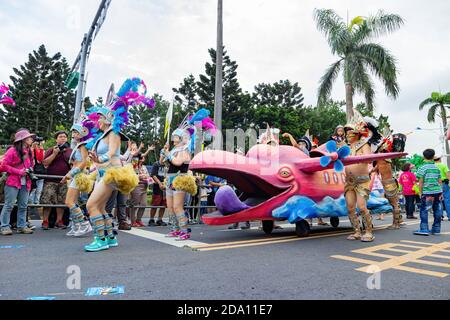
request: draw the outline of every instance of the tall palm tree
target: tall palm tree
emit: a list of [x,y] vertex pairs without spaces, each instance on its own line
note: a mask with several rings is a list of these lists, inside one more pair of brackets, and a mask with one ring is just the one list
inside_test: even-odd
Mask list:
[[334,82],[341,70],[343,72],[346,94],[346,110],[348,119],[353,116],[353,97],[356,92],[364,95],[368,107],[373,111],[375,90],[370,74],[371,72],[382,81],[387,95],[395,99],[399,93],[399,86],[397,82],[397,75],[396,60],[387,49],[379,44],[370,41],[382,35],[390,33],[400,28],[404,22],[400,16],[393,14],[387,14],[380,10],[376,15],[365,18],[359,16],[352,20],[350,24],[346,24],[332,9],[315,9],[314,16],[318,30],[324,33],[333,54],[338,56],[339,60],[331,65],[321,79],[318,94],[319,103],[330,97]]
[[[433,92],[430,97],[424,100],[419,106],[419,110],[423,110],[427,106],[429,107],[428,116],[428,122],[433,123],[436,121],[436,117],[440,117],[442,122],[443,128],[445,130],[447,130],[447,108],[450,108],[450,92],[443,94],[439,92]],[[450,154],[449,146],[446,137],[442,136],[445,145],[446,155]],[[450,158],[447,156],[447,164],[450,165]]]

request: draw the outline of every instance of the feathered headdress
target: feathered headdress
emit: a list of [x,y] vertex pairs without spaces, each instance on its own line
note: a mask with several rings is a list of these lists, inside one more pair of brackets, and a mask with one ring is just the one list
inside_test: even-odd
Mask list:
[[99,134],[99,130],[97,127],[96,123],[90,119],[84,114],[80,115],[80,119],[77,123],[72,126],[71,131],[75,130],[80,133],[81,138],[79,142],[87,142],[92,139],[95,139]]
[[354,110],[354,116],[350,119],[349,123],[344,126],[344,130],[352,130],[357,133],[366,138],[369,136],[369,129],[367,128],[367,124],[363,116],[355,109]]
[[0,104],[16,106],[16,104],[14,100],[10,97],[8,95],[10,92],[10,87],[3,83],[0,86]]
[[388,128],[384,128],[384,130],[380,133],[379,127],[379,123],[377,120],[370,117],[365,117],[364,120],[365,120],[367,129],[371,132],[371,136],[369,140],[369,143],[376,152],[393,152],[393,147],[392,134]]
[[155,108],[155,101],[153,98],[147,97],[147,87],[144,81],[139,78],[132,78],[126,80],[111,101],[107,101],[106,106],[98,105],[89,110],[89,118],[95,122],[98,122],[98,115],[100,114],[106,117],[107,120],[111,122],[113,131],[118,134],[124,126],[128,124],[129,120],[128,115],[128,109],[133,106],[144,105],[150,109]]
[[210,117],[210,111],[206,109],[201,109],[193,115],[186,117],[177,129],[173,132],[172,136],[178,136],[181,138],[183,146],[191,153],[195,152],[196,138],[198,130],[202,130],[203,133],[214,135],[217,133],[217,128],[214,122]]

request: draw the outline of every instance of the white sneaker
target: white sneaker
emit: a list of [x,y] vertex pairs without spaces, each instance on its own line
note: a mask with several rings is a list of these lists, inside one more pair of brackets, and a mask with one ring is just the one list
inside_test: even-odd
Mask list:
[[93,230],[91,225],[89,221],[84,221],[86,222],[81,223],[79,228],[77,232],[76,231],[74,237],[82,237],[88,234]]
[[80,228],[80,224],[76,224],[72,222],[71,223],[71,229],[66,235],[66,236],[71,237],[75,236],[78,231]]

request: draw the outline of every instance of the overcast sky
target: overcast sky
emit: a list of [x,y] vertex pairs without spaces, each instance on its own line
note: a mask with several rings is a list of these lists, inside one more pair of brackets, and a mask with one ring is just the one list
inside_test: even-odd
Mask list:
[[[396,101],[387,98],[378,81],[376,98],[377,112],[388,115],[395,132],[411,133],[416,127],[439,128],[439,123],[429,124],[426,120],[426,111],[418,111],[418,105],[434,91],[450,92],[450,1],[446,0],[338,0],[224,0],[224,41],[230,56],[239,63],[238,78],[244,91],[252,91],[255,84],[286,79],[299,83],[303,90],[306,104],[316,104],[318,82],[328,65],[335,61],[323,36],[317,31],[313,18],[313,8],[333,8],[343,17],[366,16],[380,9],[401,15],[407,23],[399,31],[378,40],[398,58],[400,95]],[[190,72],[196,76],[204,71],[204,63],[209,60],[207,49],[216,45],[216,0],[113,0],[105,23],[93,46],[88,68],[88,80],[87,95],[91,97],[105,96],[109,86],[113,81],[118,87],[126,77],[138,76],[144,79],[152,92],[161,93],[168,100],[172,100],[172,91]],[[0,16],[2,35],[2,47],[0,51],[0,81],[8,82],[13,68],[23,64],[31,51],[44,43],[51,54],[62,52],[71,66],[79,50],[83,35],[88,29],[101,0],[0,0]],[[442,145],[439,140],[439,130],[412,132],[407,143],[407,152],[421,152],[429,146],[442,153]],[[344,100],[344,84],[340,76],[333,92],[333,99]],[[355,103],[362,99],[357,96]]]

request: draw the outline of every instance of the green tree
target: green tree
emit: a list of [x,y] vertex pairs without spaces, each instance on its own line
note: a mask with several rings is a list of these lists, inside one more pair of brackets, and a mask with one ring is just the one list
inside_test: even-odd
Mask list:
[[184,79],[179,88],[174,88],[173,91],[176,95],[175,98],[176,102],[180,104],[183,108],[185,110],[189,113],[194,113],[198,109],[200,104],[199,100],[198,91],[198,86],[197,81],[194,76],[191,74]]
[[342,108],[343,102],[329,100],[322,103],[315,107],[310,106],[306,108],[305,117],[305,126],[310,130],[310,134],[318,139],[320,144],[326,143],[332,135],[336,127],[340,125],[344,125],[346,122],[346,115]]
[[9,107],[5,110],[0,110],[0,143],[9,143],[11,137],[18,128],[27,128],[34,132],[47,138],[49,137],[53,129],[58,125],[62,125],[65,127],[70,127],[73,120],[73,116],[75,97],[74,93],[64,87],[64,81],[69,73],[69,67],[65,59],[58,53],[50,57],[44,45],[41,45],[38,49],[29,54],[28,61],[23,65],[18,68],[13,68],[14,75],[11,77],[12,83],[11,88],[12,96],[17,103],[17,107]]
[[332,9],[315,9],[314,16],[318,30],[324,33],[333,54],[338,56],[339,60],[332,64],[321,78],[318,93],[319,102],[330,97],[334,82],[341,71],[343,72],[346,94],[346,106],[347,118],[351,118],[353,114],[353,98],[355,93],[364,94],[367,105],[370,109],[374,109],[374,99],[375,93],[373,81],[370,76],[371,72],[381,80],[384,86],[386,94],[394,99],[398,97],[399,87],[397,80],[397,73],[396,60],[386,48],[379,44],[370,42],[375,38],[392,32],[400,28],[404,23],[400,15],[388,14],[380,10],[376,15],[367,18],[357,17],[348,25]]
[[[440,117],[441,119],[444,130],[448,129],[447,128],[447,110],[450,106],[450,92],[443,94],[439,92],[433,92],[430,97],[421,102],[419,106],[419,110],[423,110],[425,107],[429,107],[428,116],[428,121],[433,124],[436,120],[436,117]],[[449,146],[447,139],[444,137],[446,153],[450,154]],[[447,164],[450,165],[450,160],[447,156]]]
[[[251,101],[251,95],[243,92],[237,79],[237,70],[238,66],[236,62],[231,60],[224,49],[223,61],[223,130],[240,128],[247,129],[249,122],[247,112],[250,107]],[[209,52],[212,62],[207,62],[205,66],[205,74],[200,75],[197,84],[198,87],[197,92],[199,98],[200,106],[205,107],[210,110],[212,116],[214,111],[215,93],[216,61],[216,50],[209,48]]]
[[289,80],[282,80],[273,84],[259,84],[255,87],[255,91],[252,96],[255,104],[260,105],[269,105],[273,106],[277,105],[283,108],[288,107],[297,107],[301,108],[303,105],[304,98],[301,92],[301,87],[296,83],[292,84]]

